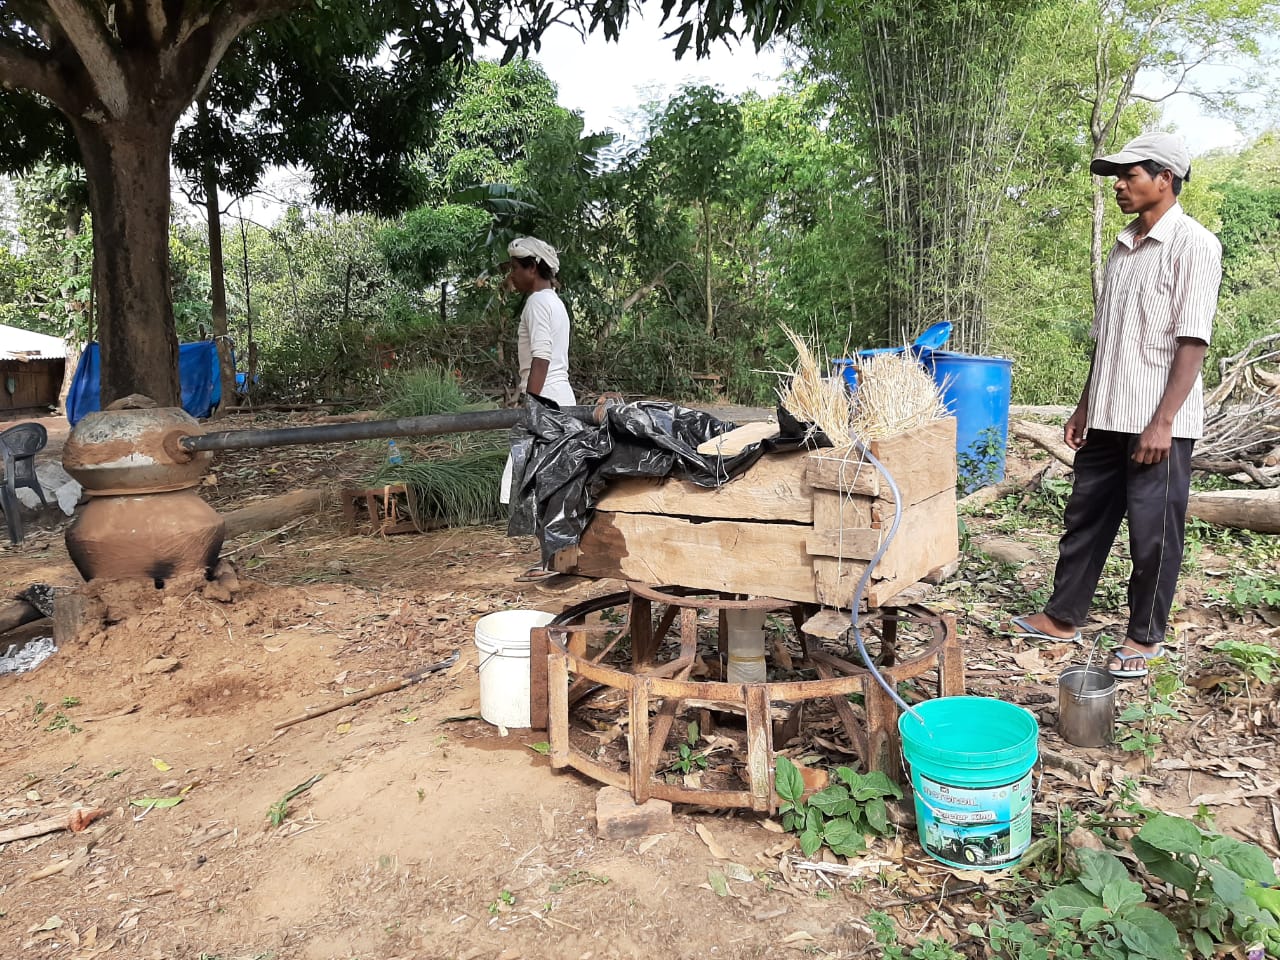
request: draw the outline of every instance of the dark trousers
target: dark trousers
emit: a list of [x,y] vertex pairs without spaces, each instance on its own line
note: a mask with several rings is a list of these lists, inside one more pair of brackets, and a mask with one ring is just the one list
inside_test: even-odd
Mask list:
[[1129,622],[1126,638],[1145,644],[1163,643],[1183,555],[1185,517],[1189,494],[1190,464],[1194,440],[1174,437],[1168,459],[1155,465],[1140,465],[1131,459],[1138,435],[1090,429],[1085,445],[1076,453],[1074,487],[1064,512],[1065,533],[1060,541],[1053,594],[1044,611],[1052,617],[1076,626],[1084,625],[1105,563],[1123,518],[1128,515],[1130,554],[1134,566],[1128,587]]

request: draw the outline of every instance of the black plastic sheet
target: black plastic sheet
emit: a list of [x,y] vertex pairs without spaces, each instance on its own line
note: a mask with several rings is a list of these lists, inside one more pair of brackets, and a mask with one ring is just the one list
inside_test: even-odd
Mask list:
[[698,445],[737,427],[703,412],[659,400],[610,405],[601,424],[588,424],[560,412],[553,403],[532,396],[526,399],[525,415],[511,431],[513,474],[508,532],[512,535],[534,535],[539,539],[544,564],[558,551],[577,544],[608,481],[619,478],[675,476],[709,488],[722,485],[748,469],[766,450],[795,447],[803,443],[804,428],[780,410],[781,437],[754,444],[730,457],[697,453]]

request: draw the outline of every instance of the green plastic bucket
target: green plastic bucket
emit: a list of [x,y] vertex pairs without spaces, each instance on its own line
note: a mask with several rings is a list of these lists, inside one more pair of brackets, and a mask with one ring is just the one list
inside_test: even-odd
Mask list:
[[970,869],[1001,869],[1017,863],[1030,844],[1033,769],[1038,757],[1038,723],[1034,715],[1021,707],[995,699],[965,696],[934,699],[915,706],[923,721],[908,713],[898,718],[904,756],[910,768],[920,842],[928,854],[946,865]]

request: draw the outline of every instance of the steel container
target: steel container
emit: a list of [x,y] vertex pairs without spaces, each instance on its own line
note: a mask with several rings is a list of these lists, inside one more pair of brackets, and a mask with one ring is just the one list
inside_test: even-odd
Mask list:
[[1058,732],[1067,742],[1080,747],[1100,747],[1109,744],[1114,737],[1115,719],[1116,680],[1104,667],[1076,665],[1068,668],[1061,673],[1059,680],[1059,699]]

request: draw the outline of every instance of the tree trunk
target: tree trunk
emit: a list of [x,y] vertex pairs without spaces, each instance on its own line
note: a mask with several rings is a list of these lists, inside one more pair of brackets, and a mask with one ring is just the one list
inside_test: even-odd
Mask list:
[[67,403],[84,345],[79,339],[77,334],[73,333],[64,339],[65,355],[65,361],[64,372],[58,395],[57,406],[58,410],[65,414],[67,410]]
[[1090,254],[1093,302],[1096,308],[1101,295],[1105,266],[1103,256],[1103,236],[1105,209],[1105,179],[1097,176],[1092,176],[1092,214]]
[[214,416],[219,417],[235,402],[235,364],[229,335],[219,197],[216,170],[212,163],[206,163],[202,174],[208,229],[211,293],[211,319],[219,360],[221,399]]
[[709,204],[705,199],[702,203],[702,209],[704,228],[704,282],[706,306],[706,321],[705,332],[708,339],[714,334],[714,310],[712,298],[711,247],[712,234]]
[[72,123],[81,151],[89,185],[95,255],[93,282],[96,291],[101,365],[101,406],[134,392],[149,396],[162,406],[179,405],[178,350],[172,307],[168,242],[170,202],[170,145],[175,121],[155,115],[133,115],[125,120],[98,121],[77,116]]

